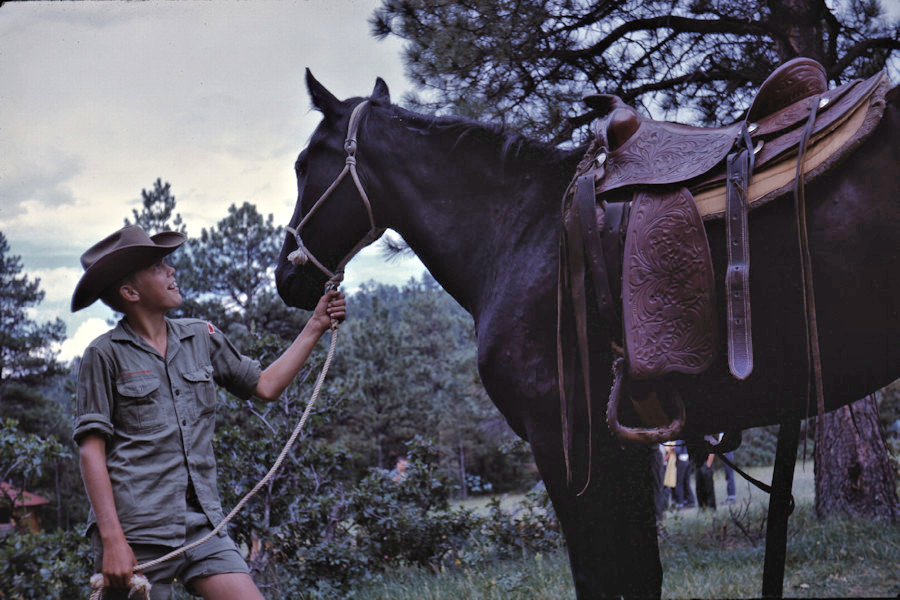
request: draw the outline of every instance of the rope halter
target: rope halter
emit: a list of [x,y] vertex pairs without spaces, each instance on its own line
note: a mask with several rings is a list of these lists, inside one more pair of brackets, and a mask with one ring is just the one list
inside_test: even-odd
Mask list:
[[[342,171],[320,197],[296,227],[287,226],[286,230],[294,236],[298,248],[287,256],[287,260],[300,267],[309,261],[329,278],[329,284],[335,287],[343,280],[344,268],[357,253],[380,237],[386,229],[376,226],[373,213],[369,199],[360,181],[356,167],[357,135],[361,116],[370,101],[364,100],[353,109],[349,120],[347,136],[344,143],[344,149],[347,155]],[[340,184],[349,172],[368,214],[370,229],[366,234],[335,267],[334,271],[330,270],[312,254],[301,239],[300,231]]]

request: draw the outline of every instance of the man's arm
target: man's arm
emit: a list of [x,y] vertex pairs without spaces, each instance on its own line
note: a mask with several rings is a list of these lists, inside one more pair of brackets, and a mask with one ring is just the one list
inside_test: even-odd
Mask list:
[[255,390],[255,395],[261,399],[276,400],[301,369],[324,332],[330,328],[331,320],[343,321],[346,313],[346,300],[341,292],[331,291],[323,295],[316,307],[312,318],[308,321],[299,335],[285,352],[260,374],[260,378]]
[[106,459],[106,439],[99,434],[89,433],[80,440],[80,466],[87,493],[97,520],[97,525],[103,545],[103,559],[102,570],[105,580],[105,584],[114,587],[128,587],[135,566],[137,562],[133,552],[126,539],[117,515]]

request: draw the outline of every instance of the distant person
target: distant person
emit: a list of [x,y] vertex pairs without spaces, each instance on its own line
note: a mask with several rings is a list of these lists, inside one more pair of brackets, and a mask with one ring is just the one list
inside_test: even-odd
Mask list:
[[[730,451],[723,454],[725,460],[721,460],[726,481],[726,495],[725,504],[731,504],[736,502],[736,489],[733,469],[729,463],[734,463],[734,452]],[[724,433],[719,433],[716,438],[706,438],[711,444],[720,443],[723,437]]]
[[684,441],[679,440],[675,442],[677,457],[675,499],[677,508],[692,508],[696,506],[696,502],[691,481],[694,469],[689,457],[687,446]]
[[715,492],[713,482],[713,471],[712,467],[715,456],[714,454],[709,454],[706,459],[699,467],[696,471],[696,498],[698,507],[702,509],[709,508],[716,510],[716,503]]
[[667,491],[664,480],[666,468],[665,460],[665,448],[661,445],[656,445],[651,455],[651,481],[653,485],[656,520],[659,521],[663,519],[665,510],[668,504]]
[[[185,242],[184,234],[166,231],[150,237],[138,226],[128,226],[114,233],[87,250],[80,258],[85,271],[72,297],[72,312],[85,308],[98,299],[124,315],[115,328],[93,341],[84,352],[78,377],[74,439],[79,445],[82,476],[92,508],[88,519],[96,570],[103,574],[106,600],[126,598],[134,567],[205,536],[224,519],[217,488],[213,440],[218,384],[241,398],[277,399],[301,368],[332,320],[345,319],[345,299],[341,293],[330,291],[320,299],[311,318],[289,348],[264,371],[257,361],[240,354],[215,325],[198,319],[169,319],[165,314],[182,303],[173,268],[163,260]],[[263,598],[251,578],[246,562],[228,535],[216,535],[193,550],[146,570],[143,574],[151,582],[151,600],[171,599],[176,578],[192,593],[208,600],[250,600]]]
[[394,468],[389,474],[390,479],[395,482],[401,482],[407,477],[408,459],[404,456],[398,457]]
[[[725,504],[732,504],[736,502],[736,488],[734,475],[734,471],[730,464],[722,461],[726,482],[726,494]],[[730,451],[723,454],[725,458],[732,463],[734,462],[734,451]]]
[[676,506],[675,494],[675,490],[677,486],[677,463],[678,459],[676,449],[672,442],[667,442],[660,446],[663,452],[665,468],[663,487],[665,498],[665,507],[672,508]]

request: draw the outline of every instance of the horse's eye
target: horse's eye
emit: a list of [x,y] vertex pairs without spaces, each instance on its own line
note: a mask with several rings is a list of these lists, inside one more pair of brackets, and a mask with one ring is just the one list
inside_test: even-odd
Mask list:
[[307,151],[305,148],[300,154],[295,164],[295,172],[298,176],[302,174],[306,169],[307,163]]

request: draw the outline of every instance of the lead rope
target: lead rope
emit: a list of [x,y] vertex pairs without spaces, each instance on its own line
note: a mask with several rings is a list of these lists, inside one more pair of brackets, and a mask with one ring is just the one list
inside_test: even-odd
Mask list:
[[[261,479],[251,491],[247,493],[225,518],[208,534],[199,540],[175,550],[160,558],[143,563],[134,567],[134,573],[129,583],[130,587],[129,598],[136,594],[142,594],[144,599],[150,600],[150,591],[151,585],[147,579],[136,571],[142,571],[175,557],[204,543],[220,532],[261,488],[268,483],[280,467],[304,426],[318,397],[334,354],[337,338],[338,322],[332,318],[330,328],[332,333],[329,350],[321,372],[318,377],[313,391],[301,418],[277,459],[266,475]],[[90,580],[92,591],[90,600],[100,600],[104,597],[103,574],[97,573],[92,576]],[[334,284],[330,282],[326,290]]]

